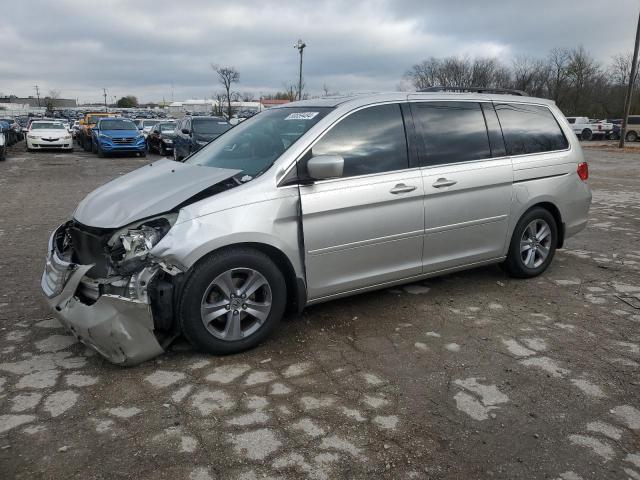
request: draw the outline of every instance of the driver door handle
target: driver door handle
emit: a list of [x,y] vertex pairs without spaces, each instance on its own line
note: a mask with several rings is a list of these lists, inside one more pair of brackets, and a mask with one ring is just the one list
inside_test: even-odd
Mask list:
[[445,178],[439,178],[436,182],[431,185],[435,188],[439,188],[451,186],[455,185],[458,181],[449,180]]
[[407,193],[413,191],[417,188],[416,186],[406,185],[402,183],[395,185],[390,191],[390,193],[394,194]]

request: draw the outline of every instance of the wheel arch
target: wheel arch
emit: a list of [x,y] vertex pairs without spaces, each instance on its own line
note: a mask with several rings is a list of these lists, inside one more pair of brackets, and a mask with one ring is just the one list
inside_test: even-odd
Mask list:
[[562,215],[558,207],[553,203],[549,201],[542,201],[533,204],[528,207],[520,216],[520,218],[530,211],[535,208],[542,208],[548,211],[553,216],[557,226],[558,232],[557,248],[562,248],[564,243],[565,231],[565,226],[563,222]]
[[186,273],[187,275],[198,265],[211,256],[225,250],[231,250],[235,248],[247,248],[256,250],[268,256],[276,265],[284,275],[287,289],[287,310],[294,311],[300,313],[306,304],[307,295],[305,279],[296,274],[293,264],[284,252],[280,249],[270,244],[258,242],[250,242],[246,241],[224,245],[207,252],[199,257],[190,267]]

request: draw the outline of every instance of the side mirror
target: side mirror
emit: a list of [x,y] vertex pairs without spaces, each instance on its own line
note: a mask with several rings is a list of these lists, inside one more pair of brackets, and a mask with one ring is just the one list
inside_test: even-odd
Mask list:
[[310,177],[316,180],[321,180],[325,179],[341,177],[343,173],[344,165],[344,161],[343,157],[336,155],[321,155],[311,158],[307,163],[307,170]]
[[188,135],[190,134],[190,130],[185,128],[184,127],[181,131],[183,134]]

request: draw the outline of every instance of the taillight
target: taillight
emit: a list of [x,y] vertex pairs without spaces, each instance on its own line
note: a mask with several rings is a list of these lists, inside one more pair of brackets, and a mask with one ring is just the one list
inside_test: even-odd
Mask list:
[[587,181],[589,177],[589,171],[587,162],[581,162],[580,164],[579,162],[577,169],[577,173],[579,177],[582,181]]

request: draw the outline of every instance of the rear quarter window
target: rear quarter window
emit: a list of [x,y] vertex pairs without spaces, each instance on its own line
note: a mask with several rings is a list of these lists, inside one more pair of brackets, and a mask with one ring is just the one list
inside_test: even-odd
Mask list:
[[499,103],[495,107],[503,133],[507,155],[518,155],[563,150],[568,148],[568,142],[557,121],[549,109],[543,106],[519,104]]

